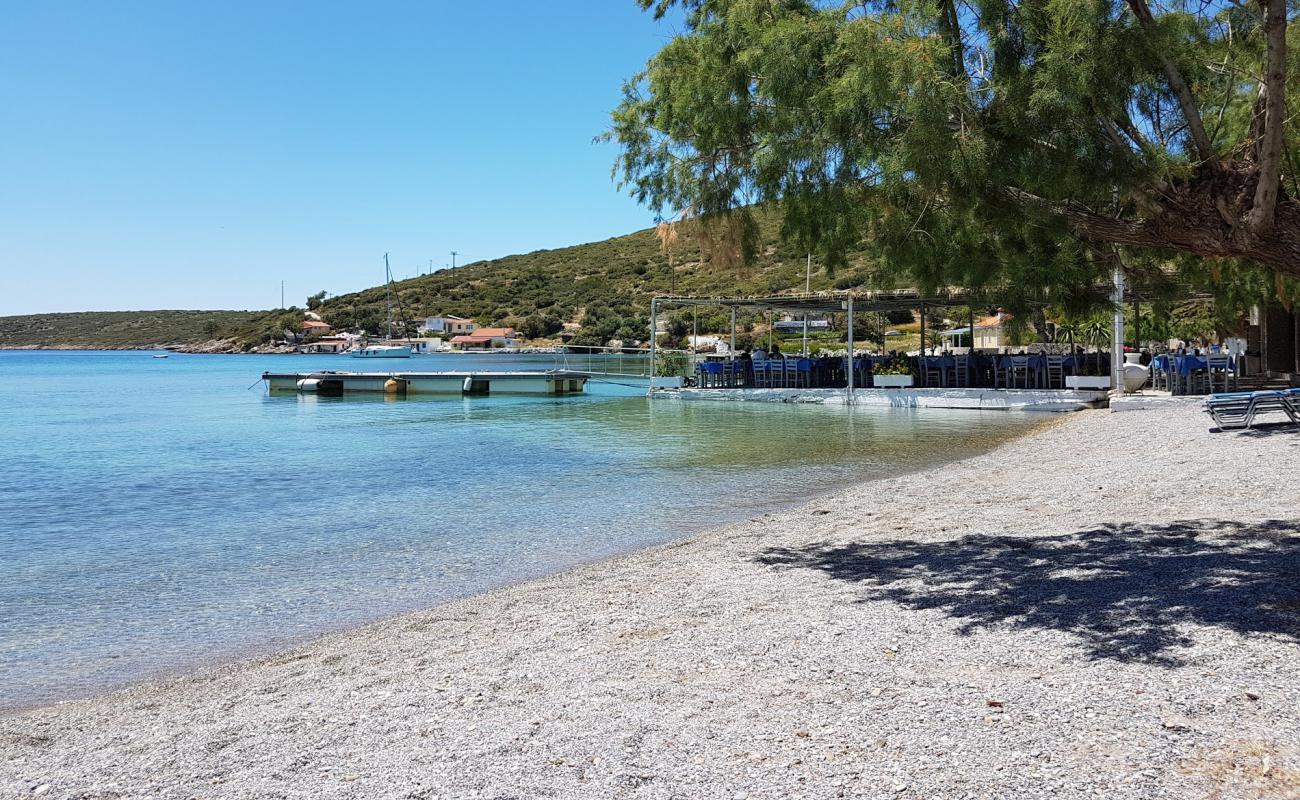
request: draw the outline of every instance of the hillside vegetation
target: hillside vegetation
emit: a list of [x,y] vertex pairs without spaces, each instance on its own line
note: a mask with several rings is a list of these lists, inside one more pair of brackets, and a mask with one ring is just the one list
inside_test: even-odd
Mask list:
[[[394,283],[396,333],[413,333],[418,319],[443,313],[475,318],[479,324],[515,326],[528,340],[555,336],[568,321],[582,324],[577,344],[602,344],[610,338],[645,339],[650,299],[657,295],[740,295],[777,293],[804,288],[806,255],[781,242],[774,217],[759,215],[759,250],[753,265],[725,264],[723,258],[709,259],[710,252],[724,252],[690,222],[680,226],[676,240],[666,248],[653,228],[602,241],[478,262]],[[0,347],[132,348],[159,345],[191,345],[217,339],[233,342],[239,349],[265,345],[301,330],[302,307],[267,311],[158,311],[53,313],[0,318]],[[321,300],[319,296],[308,299],[307,306],[337,329],[382,334],[385,315],[385,288],[381,286]],[[860,285],[866,278],[865,268],[851,264],[830,275],[814,263],[811,283],[813,290]],[[700,331],[723,330],[726,324],[720,313],[700,316]]]
[[244,326],[263,316],[264,312],[236,311],[162,310],[158,311],[90,312],[53,313],[0,317],[0,348],[25,348],[114,349],[139,348],[163,345],[186,345],[215,338],[236,327]]
[[[519,329],[528,339],[553,335],[566,322],[582,323],[578,343],[602,344],[608,338],[645,339],[650,299],[657,295],[734,295],[771,294],[804,288],[805,254],[780,241],[776,222],[771,217],[759,217],[760,245],[757,258],[751,266],[723,265],[709,260],[710,240],[687,225],[676,242],[665,249],[653,228],[598,242],[489,260],[394,283],[394,315],[410,322],[426,316],[452,314],[474,318],[482,325],[507,325]],[[385,311],[385,287],[378,287],[327,299],[316,309],[327,322],[340,329],[382,330]],[[847,288],[864,282],[867,270],[858,261],[830,276],[814,263],[812,289]]]

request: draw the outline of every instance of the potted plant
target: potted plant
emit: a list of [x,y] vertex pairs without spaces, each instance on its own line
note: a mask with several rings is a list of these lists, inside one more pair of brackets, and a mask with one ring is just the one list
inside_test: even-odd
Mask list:
[[909,358],[894,358],[888,362],[875,366],[873,370],[873,385],[878,388],[903,388],[912,387],[914,382]]

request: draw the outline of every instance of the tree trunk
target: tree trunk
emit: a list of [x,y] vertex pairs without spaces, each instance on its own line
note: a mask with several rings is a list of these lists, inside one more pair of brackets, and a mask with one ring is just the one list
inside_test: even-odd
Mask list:
[[1285,87],[1286,63],[1286,0],[1260,0],[1264,10],[1265,35],[1267,47],[1265,82],[1262,87],[1264,106],[1264,124],[1258,150],[1259,177],[1247,223],[1252,233],[1265,234],[1275,224],[1274,214],[1279,192],[1286,112]]
[[1126,220],[1110,218],[1076,207],[1066,207],[1061,210],[1072,228],[1080,235],[1096,242],[1176,251],[1209,258],[1238,258],[1266,266],[1291,277],[1300,278],[1300,204],[1289,200],[1276,206],[1273,225],[1263,234],[1229,229],[1220,221],[1218,225],[1205,225],[1202,216],[1169,211],[1151,220]]

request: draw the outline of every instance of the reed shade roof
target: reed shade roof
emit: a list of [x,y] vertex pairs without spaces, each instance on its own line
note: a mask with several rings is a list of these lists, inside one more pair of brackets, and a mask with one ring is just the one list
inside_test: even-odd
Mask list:
[[[744,309],[815,313],[832,313],[846,311],[848,298],[852,297],[855,312],[882,312],[896,310],[918,309],[924,306],[997,305],[987,294],[977,294],[961,289],[948,290],[924,295],[913,290],[849,291],[827,292],[810,294],[745,297],[694,297],[660,296],[653,298],[659,308],[671,306],[706,306]],[[1126,289],[1125,300],[1145,301],[1164,298],[1172,294],[1180,299],[1213,299],[1211,294],[1180,286],[1171,293],[1168,286],[1162,290]],[[1102,297],[1108,297],[1112,287],[1098,285],[1097,290]]]
[[967,293],[957,290],[943,294],[921,295],[913,291],[829,292],[812,294],[730,298],[718,297],[684,297],[662,296],[654,298],[657,306],[708,306],[744,309],[815,313],[833,313],[846,311],[848,300],[852,296],[855,312],[868,312],[918,308],[922,305],[960,305],[978,301]]

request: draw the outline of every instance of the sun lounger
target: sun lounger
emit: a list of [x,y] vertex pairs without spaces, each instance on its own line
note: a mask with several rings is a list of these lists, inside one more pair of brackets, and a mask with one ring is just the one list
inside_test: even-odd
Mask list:
[[1221,430],[1249,428],[1259,414],[1271,412],[1283,413],[1294,423],[1300,423],[1300,393],[1295,390],[1281,391],[1266,390],[1266,391],[1229,393],[1211,395],[1205,402],[1206,410]]

